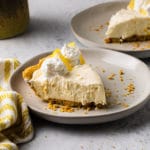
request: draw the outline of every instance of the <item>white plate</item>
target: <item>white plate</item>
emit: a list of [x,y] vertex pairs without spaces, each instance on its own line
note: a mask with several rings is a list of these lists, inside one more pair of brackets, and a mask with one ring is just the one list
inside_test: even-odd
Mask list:
[[[143,106],[148,99],[150,94],[150,72],[147,66],[141,61],[133,57],[126,54],[121,53],[112,51],[107,51],[103,49],[82,49],[82,51],[87,63],[92,64],[100,74],[104,83],[105,88],[111,90],[112,96],[108,100],[112,105],[107,108],[103,109],[89,111],[88,113],[85,113],[85,110],[81,109],[71,113],[57,111],[53,111],[47,108],[47,103],[43,102],[40,98],[38,98],[30,88],[24,81],[22,77],[22,72],[25,68],[29,66],[37,63],[39,59],[49,54],[50,53],[44,53],[37,56],[29,60],[18,69],[12,76],[10,80],[10,85],[12,89],[22,94],[25,101],[31,109],[34,112],[43,118],[52,121],[60,123],[71,124],[84,124],[101,123],[110,121],[122,118],[138,110],[142,106]],[[134,93],[126,97],[122,95],[126,93],[125,87],[132,81],[136,87]],[[119,69],[123,69],[125,73],[123,76],[125,82],[121,82],[119,78]],[[111,73],[115,73],[116,75],[114,80],[108,80],[107,76],[108,77]],[[114,103],[114,100],[117,100],[119,104]],[[124,107],[128,104],[128,107]],[[105,72],[103,72],[104,70],[105,68]]]
[[[133,55],[137,57],[143,58],[146,57],[150,57],[150,41],[142,42],[134,42],[126,43],[118,44],[120,43],[114,44],[106,44],[104,41],[105,37],[105,33],[107,29],[107,24],[109,21],[111,16],[116,13],[116,12],[122,8],[126,8],[128,3],[129,2],[125,1],[121,0],[123,1],[119,1],[104,3],[100,4],[85,10],[81,12],[72,18],[71,25],[72,30],[74,34],[80,42],[86,46],[91,47],[102,47],[107,49],[111,49],[128,53]],[[101,24],[103,26],[101,30],[100,28]],[[100,31],[95,31],[98,30]]]

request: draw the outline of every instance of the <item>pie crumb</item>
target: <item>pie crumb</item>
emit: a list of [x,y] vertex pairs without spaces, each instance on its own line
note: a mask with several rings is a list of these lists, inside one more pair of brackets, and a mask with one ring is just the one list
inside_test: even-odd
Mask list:
[[72,107],[66,106],[61,106],[60,111],[61,112],[74,112],[74,109]]
[[140,47],[140,43],[138,42],[134,42],[133,45],[133,49],[138,49]]
[[48,103],[48,108],[54,111],[56,111],[56,105],[51,103]]
[[48,104],[48,108],[54,111],[58,110],[58,108],[60,108],[59,111],[62,112],[74,112],[74,108],[67,106],[62,106],[55,104],[54,104],[50,102]]
[[102,67],[102,72],[105,73],[107,71],[103,68]]
[[123,75],[125,74],[123,70],[121,68],[119,71],[119,77],[121,82],[125,81],[124,80]]
[[135,90],[135,85],[133,83],[129,83],[125,89],[127,92],[127,93],[123,95],[126,96],[133,94]]
[[121,68],[119,71],[119,75],[124,75],[124,72]]
[[114,80],[114,78],[116,74],[113,73],[109,75],[108,78],[110,80]]

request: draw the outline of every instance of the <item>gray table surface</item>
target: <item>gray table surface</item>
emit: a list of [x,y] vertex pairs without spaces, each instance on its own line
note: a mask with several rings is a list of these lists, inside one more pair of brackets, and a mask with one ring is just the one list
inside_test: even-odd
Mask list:
[[[21,144],[20,147],[21,150],[114,150],[150,150],[150,101],[145,106],[145,107],[140,110],[134,114],[124,119],[119,120],[114,122],[104,124],[92,125],[75,126],[65,125],[56,124],[51,122],[46,121],[37,117],[32,114],[33,123],[35,128],[35,135],[34,139],[30,142],[25,144]],[[29,0],[30,8],[30,12],[31,20],[29,30],[24,34],[15,38],[0,41],[0,50],[2,58],[11,57],[16,57],[22,62],[37,54],[53,49],[57,47],[61,47],[65,42],[72,41],[76,41],[80,45],[75,38],[72,33],[70,29],[70,21],[72,16],[84,9],[105,1],[107,0],[40,0]],[[150,65],[150,59],[146,59],[145,62]]]

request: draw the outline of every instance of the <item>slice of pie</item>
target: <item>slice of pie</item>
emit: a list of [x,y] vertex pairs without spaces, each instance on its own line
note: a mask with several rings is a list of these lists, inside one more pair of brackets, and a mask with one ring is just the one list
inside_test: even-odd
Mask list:
[[135,0],[131,0],[128,6],[128,9],[124,9],[120,10],[114,15],[111,17],[108,28],[106,34],[106,40],[105,38],[106,43],[121,42],[144,41],[149,40],[150,40],[150,17],[148,11],[148,6],[150,6],[150,1],[146,3],[146,1],[145,0],[141,0],[141,2]]
[[40,60],[38,64],[37,65],[26,68],[23,72],[23,77],[25,80],[35,92],[35,94],[39,96],[42,100],[55,103],[58,104],[70,106],[91,106],[89,105],[101,106],[106,105],[106,101],[104,87],[101,79],[98,73],[94,70],[92,66],[88,64],[85,64],[84,58],[83,57],[77,46],[73,43],[69,43],[69,44],[64,46],[60,51],[60,49],[56,49],[52,54]]

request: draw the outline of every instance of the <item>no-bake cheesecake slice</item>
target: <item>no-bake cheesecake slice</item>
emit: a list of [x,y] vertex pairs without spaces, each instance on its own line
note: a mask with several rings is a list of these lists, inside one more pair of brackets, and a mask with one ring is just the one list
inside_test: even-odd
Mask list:
[[70,106],[85,106],[90,105],[101,106],[106,105],[106,101],[104,87],[101,79],[99,75],[93,68],[91,65],[85,63],[84,59],[79,49],[74,43],[71,43],[66,45],[61,49],[57,49],[50,55],[43,59],[39,61],[39,64],[30,67],[25,69],[23,73],[23,77],[25,80],[40,98],[45,101],[52,102],[58,104]]
[[106,43],[121,42],[141,41],[143,41],[150,40],[150,17],[149,13],[150,1],[148,0],[131,0],[128,6],[128,9],[122,9],[117,12],[111,18],[109,22],[109,25],[106,34],[106,40],[105,38]]

